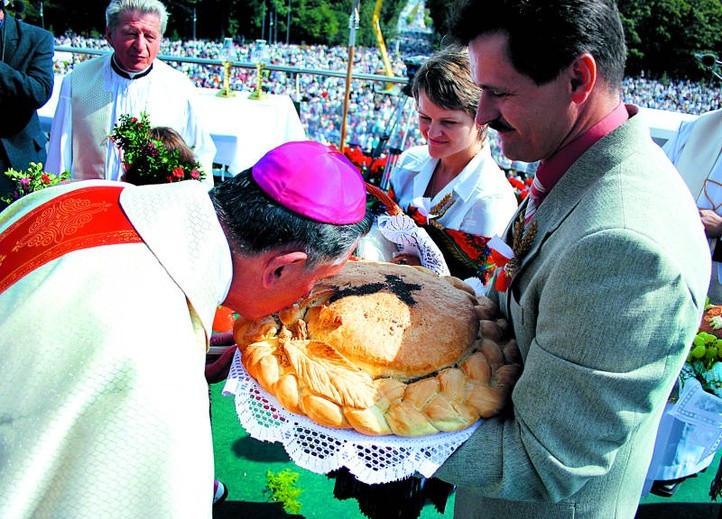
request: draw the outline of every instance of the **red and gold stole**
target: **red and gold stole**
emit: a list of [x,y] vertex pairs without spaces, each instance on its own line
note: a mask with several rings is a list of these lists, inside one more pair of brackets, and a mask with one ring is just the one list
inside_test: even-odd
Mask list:
[[42,204],[16,221],[0,234],[0,293],[23,277],[44,264],[72,251],[104,245],[141,242],[142,240],[121,208],[119,199],[123,186],[92,186],[67,192]]

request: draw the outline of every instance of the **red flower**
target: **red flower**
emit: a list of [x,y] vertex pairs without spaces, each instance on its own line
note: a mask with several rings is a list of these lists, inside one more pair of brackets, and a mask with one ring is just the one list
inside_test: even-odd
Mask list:
[[513,173],[507,173],[507,179],[510,184],[514,189],[515,194],[519,203],[527,197],[529,188],[533,180],[533,177],[528,178],[524,178],[520,176]]
[[51,180],[49,176],[45,173],[42,173],[41,178],[43,183],[48,184],[52,181]]
[[178,166],[177,167],[173,169],[172,174],[173,177],[177,179],[182,179],[184,176],[184,172],[182,167]]
[[364,156],[362,152],[359,148],[355,147],[347,147],[345,150],[345,154],[348,159],[357,166],[361,166],[363,161]]
[[508,177],[508,180],[514,188],[518,189],[522,189],[525,185],[524,182],[517,178],[513,177]]

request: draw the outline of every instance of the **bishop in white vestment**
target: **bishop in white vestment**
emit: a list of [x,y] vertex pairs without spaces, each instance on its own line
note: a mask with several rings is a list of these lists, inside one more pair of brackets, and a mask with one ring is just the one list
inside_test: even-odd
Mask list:
[[[2,519],[70,518],[157,519],[211,518],[214,472],[205,360],[217,305],[224,304],[246,318],[255,319],[283,309],[308,292],[319,279],[337,274],[371,223],[363,178],[357,168],[335,149],[312,141],[288,142],[267,153],[255,166],[208,190],[196,180],[144,186],[105,180],[69,182],[28,194],[0,213],[0,349],[4,356],[0,366],[0,513]],[[328,181],[316,183],[319,174]]]
[[[119,202],[143,241],[74,250],[39,267],[0,293],[0,344],[7,358],[0,368],[0,518],[55,517],[90,518],[103,516],[117,518],[210,518],[214,472],[207,386],[204,374],[207,343],[216,306],[225,299],[232,275],[230,250],[211,201],[201,183],[194,181],[143,187],[99,180],[69,183],[30,194],[6,209],[0,218],[0,233],[35,207],[65,191],[73,191],[93,185],[126,186]],[[72,224],[86,220],[97,207],[91,204],[79,207],[41,229],[38,236],[73,234]]]

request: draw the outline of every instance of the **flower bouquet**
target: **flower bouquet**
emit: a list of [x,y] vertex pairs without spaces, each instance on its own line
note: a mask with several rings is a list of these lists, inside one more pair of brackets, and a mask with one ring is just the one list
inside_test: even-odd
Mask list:
[[[147,113],[141,113],[140,118],[125,114],[121,115],[109,138],[113,141],[120,151],[125,173],[123,180],[135,184],[160,184],[192,179],[201,180],[205,178],[205,174],[187,146],[176,132],[169,128],[152,128]],[[165,142],[160,135],[167,135]]]
[[701,385],[703,390],[718,397],[722,397],[722,306],[708,304],[707,303],[699,330],[695,337],[681,376],[682,383],[690,378],[696,379]]
[[12,194],[2,197],[2,201],[9,204],[22,197],[28,194],[70,179],[70,173],[66,171],[58,175],[44,171],[42,163],[38,163],[30,162],[27,170],[18,171],[11,168],[3,173],[15,183],[15,190]]
[[518,203],[520,203],[528,196],[528,192],[534,177],[533,175],[525,177],[510,169],[506,174],[507,179],[513,188]]
[[382,176],[392,155],[383,154],[378,157],[374,157],[373,154],[365,151],[357,144],[351,144],[343,148],[343,153],[359,170],[366,181],[374,185],[379,185]]

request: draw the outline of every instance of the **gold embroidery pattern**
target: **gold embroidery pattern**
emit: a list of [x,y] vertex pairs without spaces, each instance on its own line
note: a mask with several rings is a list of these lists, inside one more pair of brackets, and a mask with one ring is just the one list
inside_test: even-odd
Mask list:
[[[11,272],[5,274],[4,278],[0,276],[0,293],[4,291],[7,287],[13,284],[25,275],[52,260],[69,252],[86,248],[90,246],[94,246],[109,245],[127,243],[136,243],[140,240],[138,234],[133,230],[125,230],[99,234],[72,241],[53,244],[48,249],[42,248],[39,254],[35,256],[30,260],[20,264]],[[2,267],[4,260],[8,258],[5,254],[0,257],[0,267]]]
[[24,276],[45,264],[69,252],[98,246],[125,243],[138,243],[142,240],[129,221],[118,204],[114,203],[123,188],[115,187],[99,187],[80,188],[73,192],[59,195],[57,199],[46,202],[18,219],[0,234],[0,293]]
[[42,211],[30,226],[26,235],[16,242],[12,250],[14,253],[25,247],[46,247],[52,243],[59,243],[69,236],[74,234],[93,219],[93,215],[107,211],[111,204],[104,202],[93,203],[86,199],[72,198],[70,199],[62,200]]
[[443,229],[443,226],[437,222],[437,219],[442,218],[448,210],[454,204],[455,200],[453,197],[453,193],[447,193],[440,202],[433,206],[430,211],[427,219],[430,225],[434,226],[438,229]]

